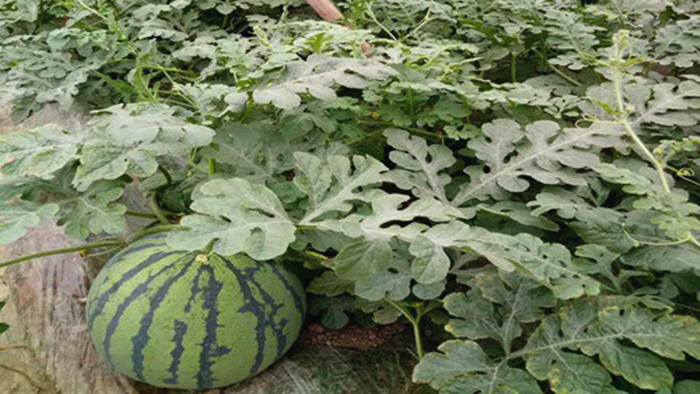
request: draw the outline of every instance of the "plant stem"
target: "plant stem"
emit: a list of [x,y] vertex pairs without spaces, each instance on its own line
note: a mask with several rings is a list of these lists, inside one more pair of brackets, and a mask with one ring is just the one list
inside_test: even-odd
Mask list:
[[533,48],[532,50],[541,57],[546,64],[549,68],[560,76],[576,86],[582,86],[582,84],[576,80],[566,74],[550,63],[548,59],[541,52],[536,49]]
[[143,238],[148,236],[170,231],[175,230],[185,229],[185,227],[181,225],[173,225],[172,224],[168,225],[155,227],[141,231],[133,235],[126,239],[125,244],[131,244]]
[[90,244],[74,247],[60,249],[47,251],[26,255],[22,257],[0,263],[0,268],[2,268],[20,263],[42,257],[78,252],[110,246],[115,246],[122,245],[122,241],[118,240],[104,240]]
[[610,67],[614,70],[614,76],[613,80],[619,113],[625,118],[620,119],[620,123],[624,126],[627,133],[643,154],[647,160],[649,160],[655,168],[659,176],[663,188],[666,193],[671,193],[671,189],[666,178],[665,170],[663,165],[646,146],[646,145],[639,137],[630,124],[625,114],[625,106],[621,83],[622,76],[620,70],[616,64],[614,64]]
[[646,158],[650,161],[655,168],[657,172],[661,182],[663,188],[666,193],[671,193],[671,189],[666,176],[665,170],[662,163],[656,159],[652,152],[651,153],[644,143],[638,136],[631,126],[628,121],[624,120],[623,123],[629,136],[635,143],[642,152]]
[[357,145],[367,140],[378,136],[383,134],[384,130],[382,129],[370,133],[363,136],[347,142],[346,145],[351,147],[355,145]]
[[95,253],[86,254],[82,257],[85,259],[91,259],[102,256],[111,254],[120,248],[116,245],[115,247],[107,249],[101,252]]
[[171,223],[170,222],[161,210],[159,206],[157,201],[157,197],[155,193],[154,192],[151,196],[150,202],[150,206],[155,216],[161,223],[165,225],[169,225]]
[[517,81],[517,59],[518,55],[514,53],[514,54],[511,55],[511,65],[510,69],[511,73],[511,81],[514,83],[518,82]]
[[125,240],[113,238],[109,238],[89,244],[75,247],[65,248],[41,252],[27,255],[11,260],[0,263],[0,268],[2,268],[42,257],[86,251],[111,246],[121,247],[132,243],[147,236],[169,231],[181,229],[185,229],[185,226],[169,224],[144,230],[129,237]]
[[209,175],[209,171],[208,170],[204,170],[197,165],[197,164],[192,161],[188,161],[187,165],[194,170],[203,174]]
[[161,165],[158,166],[159,171],[163,174],[166,179],[166,186],[170,186],[172,183],[172,177],[167,169]]
[[303,253],[306,255],[311,257],[317,260],[322,262],[326,262],[332,258],[330,258],[318,252],[305,250]]
[[413,322],[412,322],[414,334],[414,340],[416,345],[416,349],[419,362],[424,356],[424,352],[423,348],[421,335],[420,330],[420,317],[419,317]]
[[77,0],[78,3],[84,8],[91,13],[105,21],[109,20],[108,19],[97,11],[86,4],[81,0]]
[[370,5],[368,5],[366,11],[366,13],[372,21],[380,27],[393,41],[398,42],[399,42],[399,39],[387,28],[380,22],[379,21],[373,11]]
[[225,30],[228,24],[229,20],[229,15],[231,14],[226,14],[224,17],[223,21],[220,28]]
[[429,7],[427,11],[425,16],[420,24],[412,31],[404,37],[404,39],[408,39],[419,31],[426,25],[430,22],[432,21],[431,16],[432,7]]
[[420,330],[420,320],[422,315],[419,311],[415,317],[414,317],[408,309],[404,306],[397,302],[387,298],[385,300],[401,313],[413,326],[415,345],[418,359],[420,360],[424,357],[424,352],[422,344],[422,340]]

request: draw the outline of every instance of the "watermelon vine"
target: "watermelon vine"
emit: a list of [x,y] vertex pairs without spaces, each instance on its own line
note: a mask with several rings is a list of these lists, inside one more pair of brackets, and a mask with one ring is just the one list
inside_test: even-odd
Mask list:
[[[160,247],[190,257],[175,261],[208,273],[212,291],[218,288],[226,259],[235,256],[274,270],[284,261],[306,277],[312,317],[336,329],[367,313],[377,325],[405,321],[414,332],[417,363],[411,380],[445,393],[679,392],[689,387],[700,356],[700,132],[700,2],[691,0],[487,0],[341,0],[323,22],[306,2],[295,0],[74,0],[0,0],[0,78],[12,95],[13,117],[18,123],[50,104],[66,109],[91,109],[90,122],[76,129],[47,125],[0,136],[0,244],[13,242],[46,220],[56,221],[71,238],[92,240],[82,247],[44,251],[1,263],[0,268],[52,254],[91,250],[122,254],[156,237]],[[118,355],[135,378],[148,381],[151,374],[166,386],[182,378],[190,388],[211,388],[219,377],[211,364],[231,353],[211,342],[220,331],[201,331],[201,372],[184,379],[175,360],[197,359],[185,350],[187,322],[168,321],[171,358],[150,369],[143,351]],[[293,288],[270,276],[271,286],[252,280],[237,311],[259,318],[250,335],[278,338],[255,350],[253,374],[287,350],[292,337],[274,313],[285,305],[304,314]],[[126,236],[128,216],[147,224],[134,236]],[[223,309],[203,305],[214,327]],[[285,288],[289,300],[280,304],[271,289]],[[440,345],[434,337],[435,327],[453,337]],[[148,328],[124,336],[153,340]],[[237,274],[257,276],[232,265],[229,280]],[[109,344],[100,331],[98,344]]]

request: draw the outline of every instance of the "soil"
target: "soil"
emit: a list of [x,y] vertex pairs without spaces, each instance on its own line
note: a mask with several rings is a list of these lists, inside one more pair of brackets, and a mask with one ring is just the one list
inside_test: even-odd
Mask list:
[[383,345],[390,341],[394,335],[403,330],[404,326],[400,323],[393,323],[393,324],[381,326],[347,326],[338,330],[329,330],[318,324],[311,324],[302,332],[298,342],[303,345],[341,347],[363,350],[369,350]]

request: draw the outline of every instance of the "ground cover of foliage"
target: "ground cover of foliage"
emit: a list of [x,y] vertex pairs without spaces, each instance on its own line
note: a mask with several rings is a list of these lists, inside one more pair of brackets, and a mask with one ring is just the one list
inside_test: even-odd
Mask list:
[[[307,281],[313,317],[331,329],[353,324],[408,322],[415,330],[417,364],[412,379],[445,393],[533,393],[698,392],[698,383],[687,380],[700,370],[700,204],[700,2],[679,0],[374,0],[338,1],[348,24],[321,22],[304,2],[295,0],[67,0],[0,0],[0,79],[14,93],[14,118],[19,122],[49,103],[90,106],[94,111],[90,127],[83,131],[50,126],[0,136],[1,179],[0,244],[10,243],[46,218],[53,218],[74,238],[102,237],[89,248],[116,250],[130,240],[122,238],[128,214],[154,220],[144,233],[168,231],[168,242],[180,247],[290,261]],[[125,185],[135,184],[151,201],[152,212],[132,212],[121,201]],[[449,338],[437,348],[421,334],[443,325]]]

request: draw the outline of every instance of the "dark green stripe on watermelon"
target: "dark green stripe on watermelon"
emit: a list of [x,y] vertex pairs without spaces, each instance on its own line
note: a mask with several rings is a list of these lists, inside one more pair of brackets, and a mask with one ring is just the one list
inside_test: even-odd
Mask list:
[[[95,318],[100,314],[112,295],[118,291],[121,283],[127,281],[143,271],[153,263],[161,260],[178,252],[170,252],[166,253],[157,253],[152,255],[132,269],[127,272],[119,278],[120,280],[114,283],[110,288],[103,292],[92,302],[97,304],[92,307],[88,316],[89,327],[92,327]],[[104,282],[98,282],[99,277],[98,277],[91,288],[91,293],[93,288],[99,288],[104,285]],[[108,271],[108,267],[105,267],[102,272]]]
[[[240,288],[243,293],[246,300],[245,305],[238,311],[244,313],[251,313],[257,318],[256,337],[258,348],[254,363],[251,368],[250,373],[255,374],[259,371],[263,361],[265,347],[267,338],[266,331],[269,326],[276,334],[280,332],[274,323],[274,316],[279,308],[269,296],[254,279],[256,268],[241,271],[233,265],[229,260],[223,259],[227,266],[236,276],[238,280]],[[248,284],[252,284],[261,294],[264,299],[261,301],[256,298],[253,293],[253,288]],[[286,343],[286,335],[277,336],[278,342],[278,356],[279,354],[279,344]],[[266,311],[266,306],[271,307],[269,314]]]
[[206,313],[206,336],[201,344],[202,351],[200,357],[200,368],[197,374],[198,389],[211,388],[215,380],[212,376],[212,369],[213,363],[216,358],[230,353],[231,349],[223,346],[219,346],[217,340],[218,319],[219,313],[216,303],[219,296],[224,286],[222,282],[216,281],[213,268],[209,266],[204,266],[199,269],[207,272],[208,282],[204,296],[203,309]]
[[92,336],[98,351],[119,371],[133,378],[158,386],[188,389],[205,389],[225,386],[244,379],[264,369],[286,352],[298,335],[305,310],[304,292],[297,278],[281,267],[268,263],[258,263],[246,257],[236,256],[224,258],[212,254],[205,266],[195,253],[173,250],[166,245],[164,237],[150,237],[140,241],[114,257],[95,280],[90,292],[87,315]]
[[133,359],[134,371],[139,379],[146,379],[143,375],[144,362],[143,350],[149,339],[148,332],[152,325],[155,312],[167,295],[172,285],[180,278],[185,275],[195,261],[195,257],[188,257],[189,261],[178,273],[170,278],[163,286],[159,288],[154,296],[151,300],[150,308],[141,321],[141,326],[139,331],[132,339],[132,345],[134,350]]
[[175,347],[171,353],[172,362],[168,369],[171,374],[170,378],[164,380],[165,384],[174,385],[178,383],[178,370],[184,350],[183,343],[184,337],[187,331],[187,327],[186,323],[176,320],[174,322],[174,333],[173,342],[175,343]]
[[275,265],[270,265],[270,269],[272,269],[273,273],[278,277],[285,287],[288,292],[292,295],[296,308],[305,312],[305,295],[303,290],[299,290],[298,286],[294,286],[286,276],[292,276],[289,272],[285,270],[284,273]]

